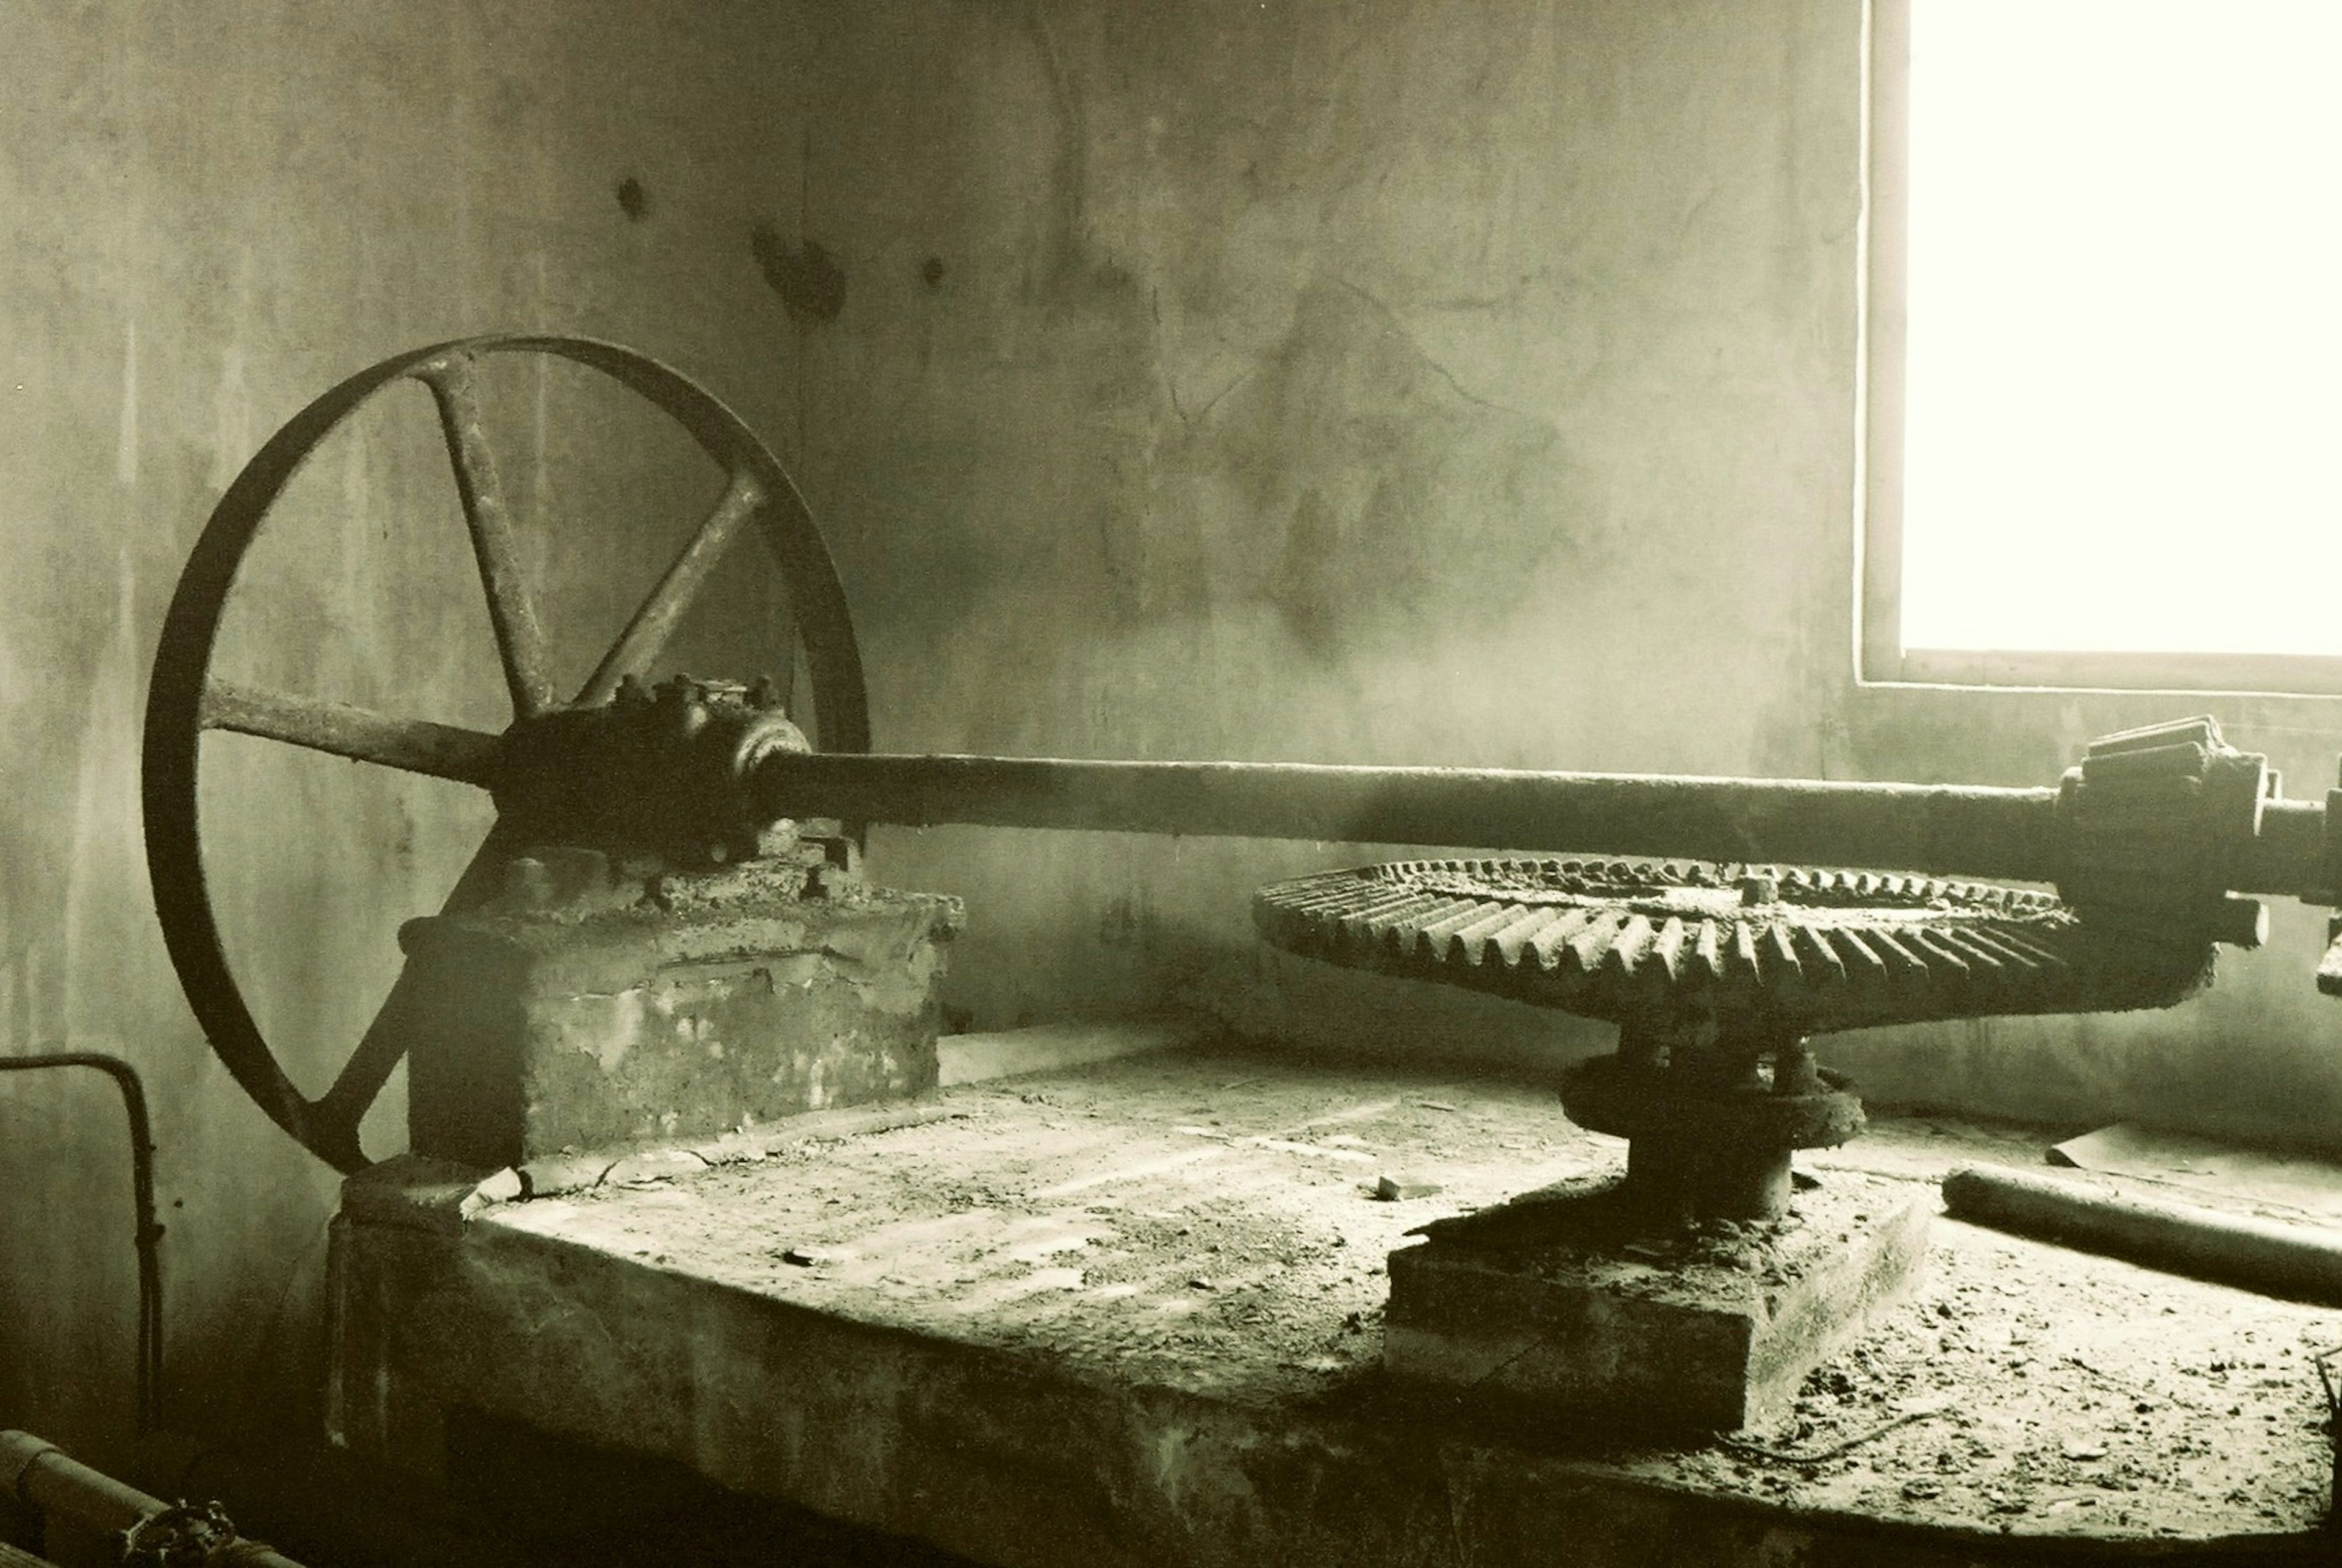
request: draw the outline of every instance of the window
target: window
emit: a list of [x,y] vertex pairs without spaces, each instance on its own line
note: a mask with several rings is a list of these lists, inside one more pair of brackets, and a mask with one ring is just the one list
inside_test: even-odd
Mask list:
[[1877,0],[1873,22],[1864,668],[1870,679],[2342,692],[2342,0]]

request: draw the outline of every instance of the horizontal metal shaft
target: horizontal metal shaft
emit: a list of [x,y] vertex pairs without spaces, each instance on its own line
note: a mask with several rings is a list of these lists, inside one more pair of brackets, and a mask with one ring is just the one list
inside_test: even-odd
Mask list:
[[969,755],[769,754],[746,781],[752,806],[762,814],[923,826],[946,824],[1602,854],[1897,869],[2032,881],[2053,881],[2059,873],[2055,789],[1315,764],[1016,759]]

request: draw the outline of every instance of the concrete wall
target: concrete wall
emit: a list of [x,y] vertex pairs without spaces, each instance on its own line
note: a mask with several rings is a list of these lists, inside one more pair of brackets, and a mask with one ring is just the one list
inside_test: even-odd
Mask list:
[[[260,1119],[201,1048],[147,914],[135,800],[144,667],[177,565],[227,478],[276,423],[346,371],[417,341],[501,326],[616,336],[699,375],[797,463],[860,616],[882,747],[2047,782],[2087,734],[2201,705],[2196,700],[1857,691],[1851,677],[1859,17],[1854,0],[1304,5],[1212,0],[617,7],[477,0],[316,7],[228,0],[208,6],[35,7],[0,65],[1,539],[18,605],[0,631],[10,785],[0,805],[0,1046],[119,1048],[145,1069],[160,1106],[175,1400],[183,1423],[283,1405],[301,1378],[331,1181]],[[1367,852],[940,830],[879,836],[880,874],[968,897],[952,1001],[981,1028],[1194,1001],[1331,1049],[1466,1053],[1530,1064],[1599,1044],[1602,1031],[1501,1004],[1390,987],[1261,955],[1245,918],[1252,884]],[[492,726],[502,715],[446,485],[419,397],[336,439],[255,561],[223,659],[253,679]],[[396,920],[433,906],[484,819],[475,799],[226,740],[206,791],[227,937],[298,1076],[320,1087],[386,980]],[[2167,1016],[1910,1032],[1837,1053],[1886,1094],[2062,1116],[2121,1115],[2330,1142],[2341,1022],[2309,994],[2317,919],[2302,914],[2210,999]],[[0,1083],[0,1416],[100,1453],[127,1418],[128,1225],[117,1124],[95,1084]],[[561,524],[535,559],[575,671],[712,490],[618,404],[556,377],[505,384],[496,406],[516,499]],[[2315,786],[2340,741],[2327,704],[2215,702],[2234,734]],[[708,635],[683,654],[706,668],[767,658],[757,639]],[[770,611],[745,574],[728,618]],[[614,193],[631,175],[649,199],[630,217]]]
[[[843,318],[806,345],[811,404],[826,410],[806,460],[863,605],[886,744],[1108,754],[1695,770],[1811,769],[1848,633],[1833,624],[1849,515],[1857,47],[1850,5],[1474,5],[904,8],[900,25],[822,40],[816,122],[840,126],[811,166],[809,218],[858,284]],[[906,876],[956,880],[974,900],[961,994],[986,1024],[1153,995],[1169,969],[1218,978],[1256,880],[1326,859],[1309,850],[936,834],[890,849]],[[930,86],[896,113],[848,115],[906,76]],[[923,255],[944,263],[939,287],[919,283]]]
[[[738,6],[228,1],[216,5],[48,5],[21,8],[0,65],[0,541],[12,610],[0,625],[0,1050],[80,1047],[127,1054],[156,1103],[175,1418],[190,1427],[280,1404],[307,1378],[331,1174],[268,1124],[212,1060],[181,998],[150,914],[137,813],[138,723],[155,636],[183,559],[225,485],[278,423],[342,376],[405,346],[488,329],[546,327],[616,338],[692,368],[779,441],[796,432],[794,331],[750,253],[756,225],[791,225],[801,192],[802,52],[785,12],[742,29]],[[411,386],[333,438],[250,558],[220,651],[224,674],[400,712],[500,728],[505,702],[428,399]],[[488,817],[474,794],[225,736],[207,743],[205,804],[216,903],[259,1016],[309,1092],[329,1081],[394,972],[397,921],[435,907]],[[129,1421],[132,1223],[120,1114],[98,1081],[0,1079],[0,1420],[102,1455],[117,1451]],[[721,482],[653,421],[568,377],[493,379],[489,412],[515,503],[559,522],[532,550],[565,672],[572,680]],[[375,1153],[397,1148],[404,1115],[395,1089],[372,1126]],[[615,196],[628,176],[648,195],[638,221]]]

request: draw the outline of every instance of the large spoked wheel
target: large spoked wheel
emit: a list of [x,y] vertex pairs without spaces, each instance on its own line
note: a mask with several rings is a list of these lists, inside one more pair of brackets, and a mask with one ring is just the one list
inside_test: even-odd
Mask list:
[[[592,340],[515,335],[436,345],[385,361],[346,380],[296,414],[255,455],[215,509],[177,586],[163,631],[145,721],[143,766],[144,827],[154,894],[167,946],[199,1024],[238,1084],[291,1136],[345,1174],[365,1166],[358,1125],[397,1064],[405,1036],[394,1021],[406,1001],[404,977],[330,1088],[314,1101],[300,1094],[265,1040],[227,963],[207,888],[198,819],[198,759],[205,730],[227,729],[385,766],[487,787],[494,777],[503,737],[468,729],[219,683],[208,674],[222,617],[247,549],[286,484],[324,438],[368,399],[408,379],[426,386],[435,405],[475,555],[515,723],[609,700],[626,676],[646,673],[729,545],[751,527],[762,534],[778,564],[808,673],[822,745],[831,751],[868,750],[867,707],[860,660],[837,573],[803,498],[772,452],[720,401],[676,371],[628,350]],[[476,368],[483,356],[546,355],[586,366],[619,383],[674,419],[729,476],[723,497],[648,594],[581,690],[565,703],[552,686],[544,633],[519,570],[509,513],[482,424]],[[505,854],[502,824],[491,832],[447,902],[453,909],[478,901]]]

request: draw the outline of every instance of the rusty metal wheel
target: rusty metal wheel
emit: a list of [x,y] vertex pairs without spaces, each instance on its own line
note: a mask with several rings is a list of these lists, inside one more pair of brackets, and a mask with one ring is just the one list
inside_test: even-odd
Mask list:
[[[866,752],[869,727],[860,658],[836,567],[798,490],[772,452],[719,400],[675,370],[615,345],[556,336],[498,335],[440,344],[387,359],[345,380],[294,416],[259,450],[216,505],[180,578],[164,625],[145,714],[143,757],[144,824],[150,877],[166,944],[194,1012],[221,1062],[262,1110],[302,1144],[345,1174],[365,1166],[359,1124],[399,1061],[404,1035],[392,1023],[406,998],[404,977],[325,1094],[312,1100],[297,1090],[265,1039],[228,964],[206,884],[198,812],[199,756],[205,730],[228,729],[383,766],[488,787],[505,737],[334,703],[226,685],[208,673],[222,617],[245,553],[288,482],[329,433],[375,394],[408,380],[424,385],[437,409],[516,723],[608,701],[626,676],[646,673],[733,541],[754,525],[775,554],[805,657],[824,749]],[[549,355],[602,373],[672,418],[728,476],[723,496],[644,600],[581,689],[565,703],[551,684],[543,630],[519,571],[512,520],[482,425],[476,365],[485,355]],[[491,832],[447,901],[451,910],[477,900],[503,857],[502,824]]]

